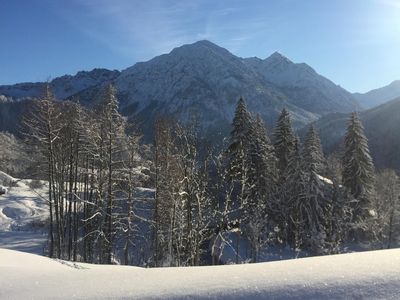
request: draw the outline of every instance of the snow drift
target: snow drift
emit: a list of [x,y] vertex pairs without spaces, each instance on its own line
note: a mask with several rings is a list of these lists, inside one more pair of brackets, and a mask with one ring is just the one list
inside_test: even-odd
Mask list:
[[127,266],[95,265],[67,262],[10,250],[0,249],[0,299],[102,299],[106,298],[117,299],[181,299],[185,298],[198,299],[321,299],[355,299],[397,299],[400,294],[400,250],[386,250],[318,257],[267,263],[222,266],[146,269]]

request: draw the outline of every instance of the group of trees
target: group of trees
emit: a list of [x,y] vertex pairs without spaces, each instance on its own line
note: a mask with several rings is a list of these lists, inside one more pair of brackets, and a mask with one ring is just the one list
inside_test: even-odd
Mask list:
[[[146,240],[146,257],[141,263],[153,266],[181,266],[219,263],[227,247],[237,262],[248,260],[258,262],[261,253],[270,247],[288,246],[294,250],[317,254],[337,253],[343,243],[354,241],[380,241],[390,248],[395,243],[400,211],[398,177],[392,170],[380,173],[375,181],[375,171],[361,123],[356,114],[351,116],[344,143],[343,155],[338,159],[334,156],[325,159],[316,130],[311,126],[302,145],[291,126],[289,113],[284,109],[278,120],[271,139],[261,118],[250,114],[243,99],[239,100],[233,121],[231,134],[222,148],[213,148],[203,141],[196,123],[182,124],[166,116],[159,117],[154,124],[154,145],[142,145],[138,132],[118,111],[118,103],[115,89],[111,85],[104,90],[98,105],[92,109],[85,109],[76,102],[57,102],[47,86],[44,96],[36,101],[35,109],[25,120],[25,133],[28,141],[41,156],[42,168],[48,182],[49,222],[48,256],[95,263],[111,263],[118,261],[126,264],[139,263],[133,256]],[[138,187],[146,185],[154,191],[149,199],[138,195]]]
[[240,98],[235,115],[229,145],[226,151],[229,174],[226,179],[235,185],[234,201],[241,212],[236,219],[241,236],[248,240],[253,254],[252,260],[256,262],[259,249],[266,245],[284,244],[297,251],[305,250],[310,253],[319,254],[337,253],[345,243],[366,242],[376,247],[380,246],[391,247],[398,238],[400,209],[399,178],[393,170],[386,170],[376,174],[363,127],[356,112],[351,115],[341,151],[338,159],[333,155],[327,159],[324,156],[318,135],[314,127],[310,126],[302,145],[291,126],[289,113],[283,108],[273,132],[273,142],[270,141],[260,117],[253,118],[246,108],[244,101]]
[[[86,110],[76,102],[57,102],[47,86],[43,97],[36,101],[34,110],[25,119],[24,124],[27,141],[41,153],[41,169],[45,171],[48,184],[49,219],[49,240],[48,253],[50,257],[65,258],[70,260],[100,263],[112,263],[116,253],[116,243],[124,244],[124,251],[128,253],[133,229],[134,208],[132,204],[134,190],[148,175],[146,171],[146,162],[139,152],[139,136],[126,134],[127,122],[118,112],[118,104],[113,87],[109,86],[103,93],[101,102],[93,111]],[[124,263],[129,263],[129,255],[125,254]]]
[[[228,167],[233,175],[231,179],[236,186],[235,201],[244,212],[239,215],[240,232],[247,238],[252,246],[253,260],[257,260],[257,254],[262,245],[267,243],[288,245],[297,251],[304,250],[319,254],[337,252],[341,243],[350,237],[346,235],[352,227],[359,224],[351,217],[356,214],[362,221],[368,222],[369,215],[360,215],[357,207],[370,207],[359,203],[367,200],[371,195],[370,187],[373,183],[373,167],[361,126],[355,113],[352,118],[346,138],[346,152],[343,157],[343,187],[339,186],[339,181],[329,169],[321,148],[320,140],[314,128],[310,127],[302,146],[291,126],[289,114],[284,108],[279,118],[273,134],[273,143],[269,141],[260,117],[253,119],[241,99],[238,104],[233,124],[234,128],[231,134],[231,143],[228,149]],[[330,179],[325,178],[330,173]]]

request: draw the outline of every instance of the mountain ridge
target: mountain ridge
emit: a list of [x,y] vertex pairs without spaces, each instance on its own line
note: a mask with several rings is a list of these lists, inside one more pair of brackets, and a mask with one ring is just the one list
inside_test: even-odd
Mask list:
[[369,91],[365,93],[354,93],[353,95],[361,104],[367,108],[370,108],[382,104],[398,97],[400,97],[400,80],[396,80],[383,87],[377,88]]
[[[122,112],[129,117],[138,118],[143,124],[146,135],[151,131],[152,123],[157,115],[168,114],[182,120],[188,120],[195,116],[205,128],[225,128],[221,134],[225,134],[232,118],[237,100],[241,96],[245,97],[250,111],[259,113],[269,126],[273,125],[282,108],[286,107],[292,115],[294,125],[299,128],[327,113],[336,112],[348,112],[360,107],[350,93],[339,87],[306,64],[295,64],[277,51],[265,59],[238,57],[227,50],[207,40],[204,40],[174,48],[168,53],[157,56],[146,62],[139,62],[121,71],[112,71],[104,69],[96,69],[86,72],[79,72],[74,76],[67,75],[57,78],[50,82],[56,96],[62,100],[66,99],[79,98],[81,103],[92,106],[98,97],[102,88],[110,82],[117,87]],[[39,97],[38,88],[44,83],[28,83],[8,86],[0,86],[0,94],[15,100],[24,97]]]

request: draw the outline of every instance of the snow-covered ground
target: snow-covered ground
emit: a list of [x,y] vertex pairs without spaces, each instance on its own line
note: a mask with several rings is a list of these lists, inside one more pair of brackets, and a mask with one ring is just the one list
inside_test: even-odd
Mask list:
[[[19,251],[42,254],[46,241],[46,232],[39,226],[48,218],[48,205],[45,198],[47,187],[33,188],[29,180],[19,180],[0,171],[0,184],[8,187],[7,195],[0,195],[0,299],[129,299],[174,299],[191,298],[226,299],[344,299],[397,299],[400,294],[400,249],[357,253],[279,261],[266,263],[182,268],[159,268],[147,269],[136,267],[101,265],[94,265],[61,261]],[[263,258],[268,261],[294,257],[277,251],[273,256],[269,255]],[[139,189],[138,195],[146,196],[151,190]]]
[[9,250],[0,249],[0,299],[162,299],[323,299],[398,299],[400,292],[400,250],[386,250],[318,257],[266,263],[201,267],[143,269],[138,267],[102,265],[94,265],[66,262],[26,253]]
[[4,195],[0,195],[0,248],[5,248],[29,252],[33,253],[42,254],[47,235],[43,230],[42,225],[48,217],[48,204],[45,198],[47,188],[45,184],[39,188],[30,188],[30,180],[22,180],[14,178],[5,173],[0,171],[0,184],[7,186],[8,192]]
[[33,226],[43,222],[48,218],[48,204],[45,197],[46,197],[47,186],[43,182],[43,187],[39,188],[30,188],[30,180],[21,180],[13,178],[1,172],[0,176],[0,180],[6,177],[8,181],[12,181],[11,187],[8,187],[8,193],[0,196],[0,230],[3,231],[17,230],[29,226]]

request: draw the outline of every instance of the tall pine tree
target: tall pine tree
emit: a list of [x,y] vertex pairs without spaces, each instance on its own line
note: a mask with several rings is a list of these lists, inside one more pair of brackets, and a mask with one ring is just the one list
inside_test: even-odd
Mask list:
[[309,173],[313,171],[320,175],[324,173],[325,166],[326,164],[324,156],[322,151],[321,142],[319,137],[314,127],[315,126],[310,126],[309,130],[306,137],[303,148],[303,156],[306,168]]
[[281,113],[278,119],[276,127],[274,133],[274,144],[275,152],[277,159],[277,166],[280,173],[280,182],[285,181],[284,177],[285,171],[288,165],[289,160],[292,153],[294,151],[295,139],[291,125],[290,116],[287,110],[284,108]]
[[230,143],[226,152],[227,160],[227,166],[228,180],[233,184],[232,205],[234,209],[230,215],[230,222],[237,230],[237,235],[235,243],[236,258],[236,262],[239,263],[239,249],[241,234],[242,233],[240,229],[245,222],[245,214],[243,214],[244,209],[247,205],[248,197],[249,195],[248,190],[251,186],[249,174],[250,169],[249,158],[250,144],[254,130],[254,125],[252,117],[246,106],[245,101],[241,97],[237,104],[232,126],[233,128],[230,135]]
[[243,174],[244,164],[246,157],[246,152],[248,152],[250,140],[250,135],[252,131],[253,123],[252,118],[250,113],[247,109],[244,99],[241,97],[238,102],[237,105],[232,125],[233,128],[230,134],[230,143],[227,150],[228,160],[228,167],[231,178],[241,180],[240,178]]
[[355,219],[359,218],[363,219],[369,215],[370,204],[374,181],[374,168],[372,159],[369,152],[368,143],[367,139],[364,133],[364,129],[357,113],[352,113],[347,129],[344,142],[344,154],[342,160],[343,167],[342,178],[343,184],[355,199],[353,207],[353,215]]
[[305,174],[302,163],[302,159],[298,144],[298,141],[295,137],[293,146],[293,150],[288,158],[288,164],[285,170],[284,178],[287,178],[280,187],[280,214],[279,212],[280,220],[281,238],[290,246],[297,249],[301,247],[303,243],[302,238],[303,234],[302,230],[303,222],[301,207],[306,200],[307,184],[306,174]]
[[247,196],[247,200],[244,207],[244,223],[243,229],[252,248],[252,261],[256,262],[260,248],[268,241],[270,218],[274,204],[277,178],[276,173],[276,160],[272,146],[270,143],[265,126],[260,116],[258,115],[252,128],[251,139],[249,147],[248,160],[248,185],[246,190]]

